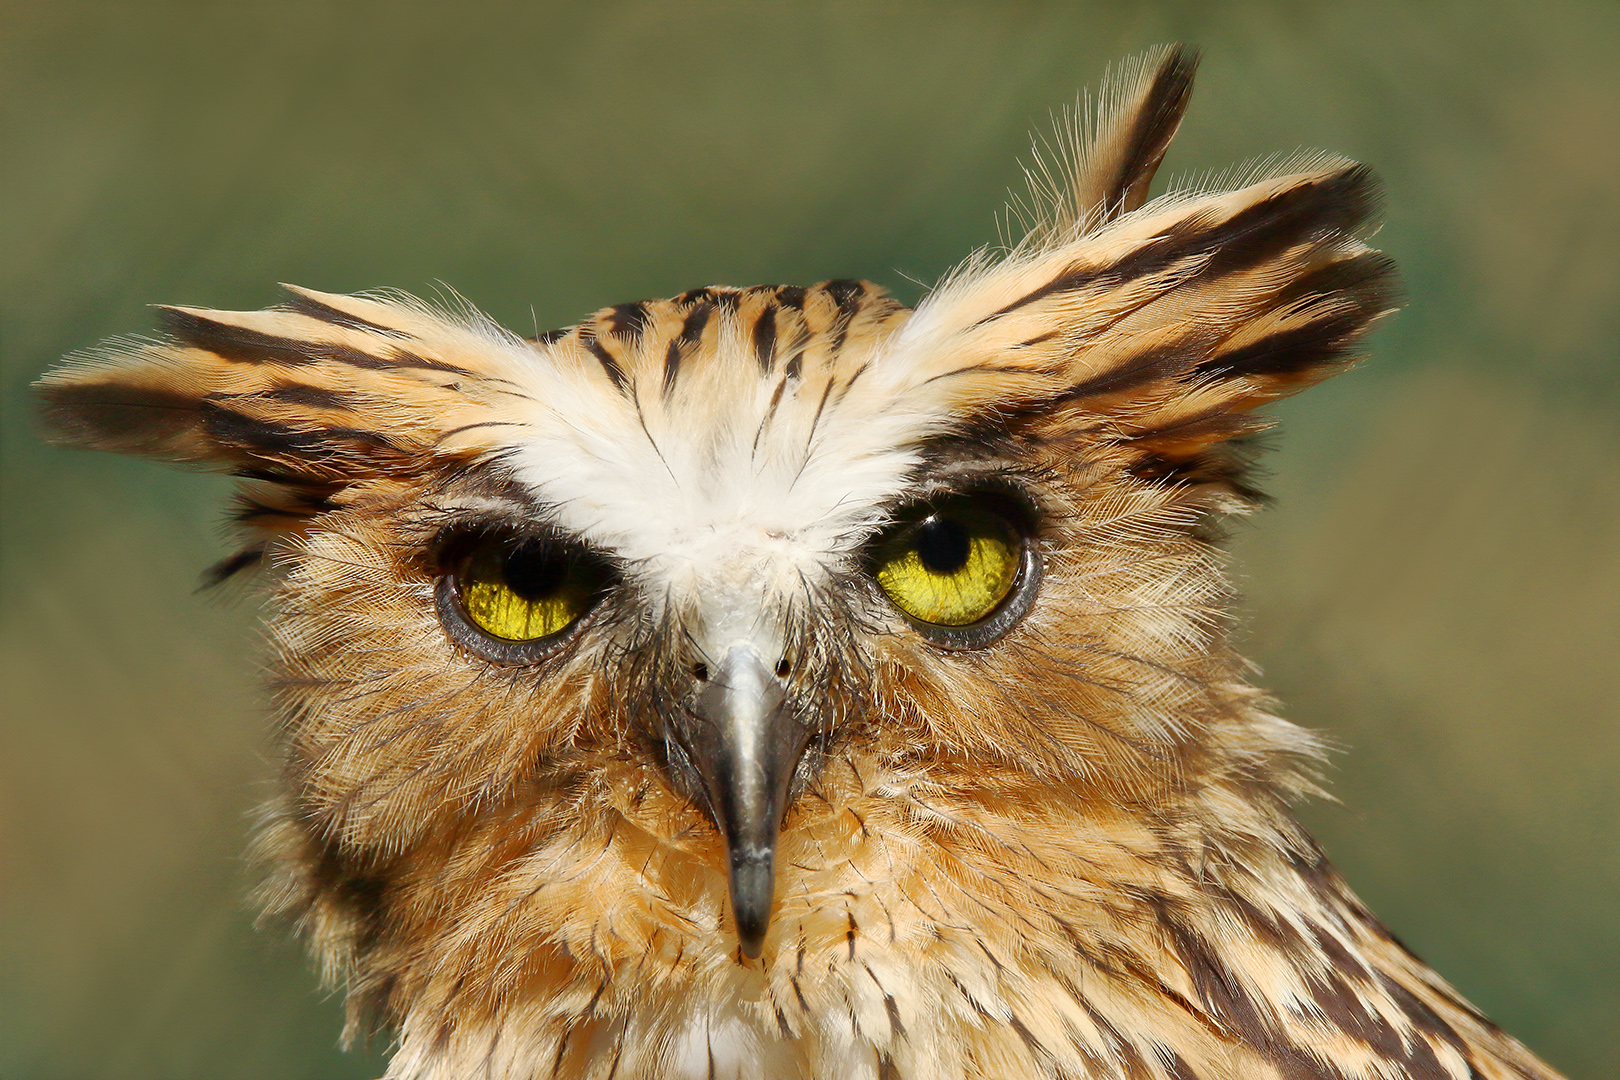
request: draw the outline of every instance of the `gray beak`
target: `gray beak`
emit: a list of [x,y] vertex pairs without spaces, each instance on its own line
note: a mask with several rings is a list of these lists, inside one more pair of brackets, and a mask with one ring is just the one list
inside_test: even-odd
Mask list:
[[731,906],[743,954],[751,959],[759,957],[769,924],[774,894],[774,864],[779,831],[794,775],[811,733],[788,709],[784,683],[755,649],[743,645],[731,647],[699,694],[685,725],[683,744],[704,784],[715,821],[727,844]]

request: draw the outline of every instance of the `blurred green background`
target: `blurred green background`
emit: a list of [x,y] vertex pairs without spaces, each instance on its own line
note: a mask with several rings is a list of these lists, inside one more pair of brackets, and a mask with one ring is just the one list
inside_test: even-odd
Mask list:
[[0,1077],[24,1079],[375,1077],[383,1058],[336,1051],[339,1003],[319,992],[294,944],[252,929],[239,853],[274,769],[257,689],[255,601],[195,594],[198,571],[226,550],[215,529],[224,481],[40,444],[29,417],[26,384],[63,352],[152,327],[151,302],[256,308],[277,301],[277,280],[339,292],[384,285],[431,293],[441,279],[520,332],[566,323],[601,304],[707,285],[867,276],[911,299],[971,248],[987,242],[1032,130],[1113,60],[1157,41],[1190,40],[1206,51],[1200,89],[1165,171],[1184,174],[1307,145],[1373,162],[1390,188],[1382,245],[1403,264],[1411,299],[1362,369],[1284,405],[1269,465],[1277,506],[1236,531],[1248,646],[1292,716],[1337,740],[1336,805],[1305,811],[1350,879],[1399,934],[1499,1021],[1574,1077],[1620,1077],[1620,117],[1620,3],[1600,2],[1312,3],[517,4],[5,3],[0,3],[0,321],[3,332],[3,725],[0,729]]

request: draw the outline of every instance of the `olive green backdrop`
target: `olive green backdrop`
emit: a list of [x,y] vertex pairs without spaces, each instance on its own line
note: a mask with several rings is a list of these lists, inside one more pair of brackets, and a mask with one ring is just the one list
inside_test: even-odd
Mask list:
[[276,302],[281,279],[337,292],[384,285],[429,293],[443,280],[520,332],[566,323],[603,304],[698,286],[868,276],[910,299],[972,248],[997,239],[995,219],[1032,130],[1119,56],[1167,39],[1202,45],[1205,72],[1166,172],[1186,174],[1300,146],[1331,148],[1375,164],[1390,188],[1382,245],[1403,264],[1411,299],[1361,369],[1283,405],[1269,465],[1277,506],[1235,531],[1248,646],[1293,719],[1327,731],[1343,748],[1333,778],[1342,803],[1305,811],[1350,879],[1402,937],[1508,1028],[1573,1076],[1620,1077],[1620,123],[1620,3],[1601,2],[977,4],[79,3],[0,3],[0,313],[4,330],[3,725],[0,729],[0,1077],[26,1079],[375,1077],[383,1058],[337,1052],[338,1010],[282,935],[253,931],[239,853],[273,769],[257,688],[254,596],[196,595],[198,570],[226,550],[215,530],[223,480],[41,445],[29,417],[26,383],[62,352],[152,327],[151,302],[254,308]]

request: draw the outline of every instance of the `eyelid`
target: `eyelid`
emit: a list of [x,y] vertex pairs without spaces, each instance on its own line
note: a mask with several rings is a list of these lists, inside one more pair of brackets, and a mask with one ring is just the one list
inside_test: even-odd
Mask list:
[[950,478],[920,485],[916,491],[891,506],[882,523],[875,528],[866,542],[868,546],[907,520],[918,520],[927,513],[955,499],[987,499],[1005,511],[1010,521],[1032,540],[1040,538],[1048,512],[1026,484],[1019,483],[1007,473],[977,474],[964,484],[960,478]]
[[622,561],[573,535],[546,522],[527,516],[513,519],[495,518],[482,514],[459,521],[454,520],[443,522],[423,548],[436,573],[448,573],[453,563],[469,546],[486,538],[500,536],[509,537],[514,544],[543,544],[571,557],[583,557],[597,561],[617,574],[623,571]]

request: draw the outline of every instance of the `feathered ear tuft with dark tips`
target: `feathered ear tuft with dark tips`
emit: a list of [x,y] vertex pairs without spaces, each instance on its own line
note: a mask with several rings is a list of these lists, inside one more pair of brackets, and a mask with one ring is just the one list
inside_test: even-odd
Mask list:
[[465,459],[484,449],[475,438],[448,439],[457,429],[474,430],[487,414],[488,387],[505,355],[530,348],[489,324],[449,318],[405,297],[335,296],[289,287],[285,306],[260,312],[228,312],[160,307],[165,339],[113,341],[95,351],[71,357],[36,383],[42,417],[55,442],[141,455],[220,468],[244,479],[236,520],[258,538],[299,531],[347,486],[381,476],[419,476],[439,459]]
[[1216,484],[1243,494],[1243,458],[1224,445],[1265,425],[1250,410],[1344,370],[1369,326],[1398,305],[1394,264],[1364,243],[1378,202],[1377,184],[1368,168],[1326,155],[1302,156],[1251,171],[1238,190],[1187,189],[1147,201],[1147,187],[1187,104],[1197,57],[1179,46],[1155,50],[1125,67],[1104,92],[1096,119],[1084,117],[1069,139],[1065,164],[1044,167],[1032,182],[1041,217],[1002,260],[972,259],[923,301],[903,336],[903,353],[921,385],[947,396],[957,412],[1010,426],[1042,426],[1043,438],[1086,438],[1091,446],[1111,446],[1135,475],[1154,483]]
[[1199,60],[1197,50],[1179,44],[1157,47],[1124,62],[1104,78],[1094,108],[1086,100],[1060,121],[1054,140],[1026,171],[1033,211],[1032,229],[1048,240],[1073,238],[1141,207],[1147,200],[1149,188],[1187,109]]
[[37,382],[42,416],[58,442],[207,465],[244,475],[272,474],[338,484],[404,467],[432,450],[443,427],[444,412],[467,406],[466,385],[479,379],[490,347],[478,328],[459,325],[405,300],[326,295],[287,286],[292,300],[282,307],[258,312],[225,312],[176,307],[158,308],[167,337],[154,341],[114,341],[92,352],[75,356]]

